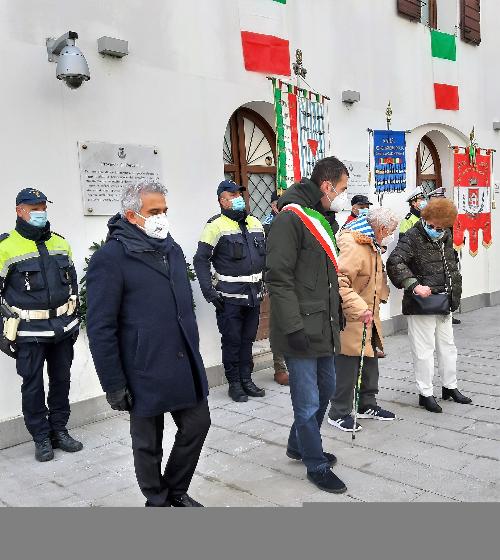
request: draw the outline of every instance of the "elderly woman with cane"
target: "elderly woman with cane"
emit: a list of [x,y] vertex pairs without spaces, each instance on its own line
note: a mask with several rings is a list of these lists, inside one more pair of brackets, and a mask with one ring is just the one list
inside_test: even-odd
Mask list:
[[388,300],[389,290],[381,253],[394,237],[394,232],[398,224],[398,218],[391,210],[384,208],[376,208],[348,224],[338,238],[339,254],[339,289],[342,300],[342,308],[347,321],[345,328],[341,333],[341,353],[335,356],[336,376],[336,390],[331,402],[328,420],[329,424],[343,431],[350,432],[361,430],[351,415],[361,359],[361,377],[359,389],[359,407],[354,411],[358,418],[385,420],[395,420],[395,415],[377,405],[376,396],[378,389],[379,370],[376,348],[383,348],[382,330],[379,312],[380,303],[384,303]]
[[458,391],[456,369],[457,351],[454,341],[451,312],[459,308],[462,289],[462,280],[453,247],[451,231],[457,217],[457,210],[453,202],[445,198],[432,198],[421,214],[421,219],[400,241],[388,259],[387,266],[389,277],[396,287],[404,289],[402,309],[408,320],[408,332],[419,396],[419,405],[434,413],[442,413],[442,408],[436,401],[433,392],[434,362],[434,351],[437,350],[438,368],[442,381],[442,400],[450,399],[461,404],[469,404],[473,401]]

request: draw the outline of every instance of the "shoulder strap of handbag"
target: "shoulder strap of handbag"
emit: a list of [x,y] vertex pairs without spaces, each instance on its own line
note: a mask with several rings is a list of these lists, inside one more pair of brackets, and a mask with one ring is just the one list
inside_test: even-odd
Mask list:
[[325,218],[318,212],[310,208],[304,207],[297,204],[290,204],[283,207],[282,211],[292,212],[299,217],[303,224],[308,230],[313,235],[327,255],[338,273],[338,265],[336,259],[338,255],[338,250],[332,228]]

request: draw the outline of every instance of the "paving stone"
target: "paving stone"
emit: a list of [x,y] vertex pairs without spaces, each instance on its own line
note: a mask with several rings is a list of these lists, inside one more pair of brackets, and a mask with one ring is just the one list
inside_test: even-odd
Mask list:
[[415,499],[410,501],[413,503],[417,503],[422,502],[420,503],[437,502],[456,502],[456,500],[428,492],[424,492]]
[[479,421],[464,429],[464,432],[473,435],[494,440],[500,441],[500,425],[492,423]]
[[[189,493],[209,507],[267,507],[282,506],[305,507],[314,502],[340,503],[374,501],[436,502],[441,501],[500,501],[500,371],[498,367],[500,326],[496,323],[498,308],[480,310],[462,316],[463,324],[455,333],[459,354],[459,386],[474,399],[473,405],[467,406],[442,401],[443,415],[432,414],[419,407],[407,336],[401,333],[386,340],[387,359],[380,360],[380,383],[379,404],[397,415],[398,420],[392,422],[360,421],[364,428],[352,445],[351,434],[332,428],[325,422],[321,429],[324,449],[339,458],[334,470],[348,485],[348,493],[339,495],[321,492],[307,480],[304,464],[286,458],[286,446],[293,415],[288,388],[273,383],[273,369],[256,372],[255,382],[266,389],[266,397],[236,404],[229,399],[226,385],[211,390],[209,400],[213,420]],[[80,453],[70,454],[57,450],[53,462],[36,463],[32,442],[0,451],[0,507],[11,505],[49,505],[55,507],[144,507],[144,499],[136,483],[129,431],[129,416],[123,414],[73,430],[72,435],[83,440],[85,447]],[[167,414],[164,433],[164,464],[168,458],[177,427]],[[436,374],[435,394],[440,395],[441,381]],[[478,326],[490,324],[487,335]]]

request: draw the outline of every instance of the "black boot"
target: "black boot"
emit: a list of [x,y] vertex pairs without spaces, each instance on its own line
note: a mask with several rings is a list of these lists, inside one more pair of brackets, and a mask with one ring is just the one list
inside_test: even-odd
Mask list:
[[460,393],[458,389],[450,389],[443,387],[442,390],[442,399],[447,401],[450,397],[454,401],[461,404],[471,404],[472,402],[471,398],[467,397]]
[[63,451],[71,453],[79,451],[83,449],[83,444],[70,436],[67,431],[56,431],[51,434],[52,446],[54,448],[58,448]]
[[248,402],[248,397],[243,388],[241,382],[229,382],[228,394],[232,399],[233,401],[238,402]]
[[265,396],[265,390],[256,386],[254,382],[250,379],[251,380],[245,380],[241,382],[243,389],[248,396],[255,397],[261,397]]
[[438,405],[434,396],[432,396],[426,397],[422,395],[419,395],[419,405],[424,407],[429,411],[435,413],[442,413],[442,408]]
[[40,462],[44,462],[52,460],[54,457],[53,447],[52,447],[50,438],[47,437],[39,443],[35,442],[35,456],[36,460]]

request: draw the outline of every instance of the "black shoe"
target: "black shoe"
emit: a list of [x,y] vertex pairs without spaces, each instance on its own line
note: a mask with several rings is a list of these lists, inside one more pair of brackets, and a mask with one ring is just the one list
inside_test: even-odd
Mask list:
[[182,496],[170,498],[170,502],[172,507],[204,507],[203,505],[192,498],[186,493]]
[[472,399],[461,394],[458,389],[450,389],[443,387],[442,390],[442,399],[447,401],[450,397],[454,401],[461,404],[472,404]]
[[452,317],[452,324],[457,325],[461,324],[461,320],[457,319],[454,317]]
[[343,493],[347,491],[347,487],[331,470],[327,469],[325,471],[315,472],[308,472],[307,475],[308,480],[314,484],[321,490],[331,493]]
[[248,396],[255,397],[261,397],[265,396],[265,390],[256,386],[254,382],[251,380],[246,380],[241,382],[242,387],[244,391]]
[[83,444],[70,436],[67,431],[56,431],[51,434],[52,446],[54,449],[58,448],[66,452],[72,453],[77,452],[83,449]]
[[248,397],[243,388],[240,382],[229,382],[228,394],[232,399],[233,401],[238,402],[248,402]]
[[35,442],[35,456],[36,460],[40,462],[44,462],[52,460],[54,457],[53,447],[52,447],[50,438],[47,437],[40,442]]
[[424,397],[426,396],[420,395],[419,396],[419,404],[420,406],[424,406],[428,411],[435,413],[442,413],[442,408],[438,405],[434,396]]
[[[323,452],[324,455],[328,462],[330,466],[334,466],[337,462],[337,460],[336,456],[332,454],[327,452]],[[291,451],[287,449],[286,453],[287,457],[294,460],[301,461],[302,459],[301,455],[298,453]]]

